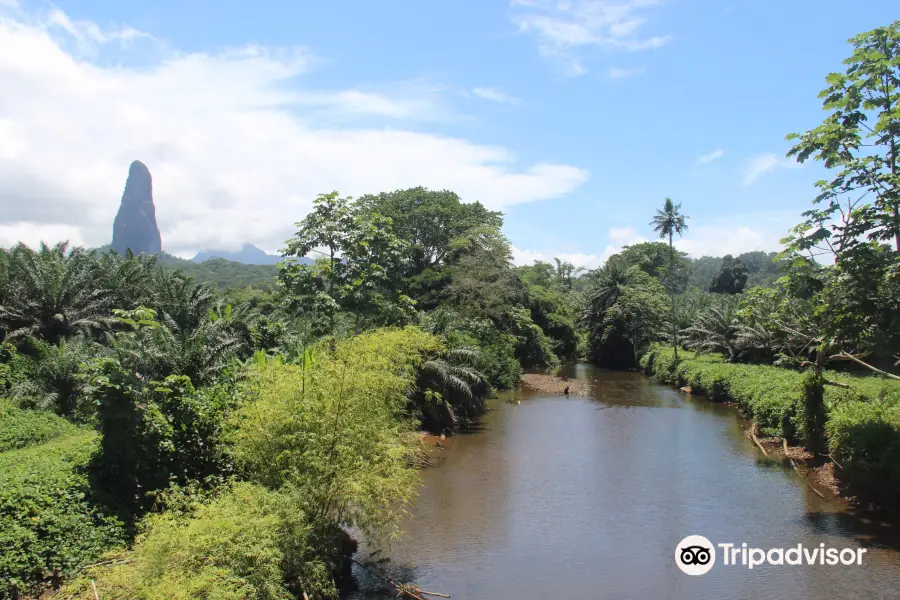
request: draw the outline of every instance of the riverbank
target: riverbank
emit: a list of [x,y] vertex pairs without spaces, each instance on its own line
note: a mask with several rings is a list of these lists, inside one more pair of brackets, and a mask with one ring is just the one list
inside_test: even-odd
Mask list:
[[566,377],[560,377],[542,374],[523,374],[520,378],[520,383],[533,390],[549,394],[564,395],[567,387],[570,395],[584,396],[587,392],[589,387],[582,382],[576,379],[570,379]]
[[[656,347],[644,356],[641,363],[644,372],[663,382],[680,387],[690,387],[694,394],[705,396],[714,401],[731,403],[750,419],[758,432],[757,441],[764,447],[772,447],[773,457],[785,454],[774,446],[790,442],[788,457],[807,471],[811,480],[861,505],[887,510],[895,517],[900,513],[900,384],[872,377],[829,372],[826,379],[843,385],[819,387],[821,416],[816,410],[815,388],[810,387],[807,374],[771,366],[726,363],[722,357],[680,351],[677,362],[671,349]],[[823,447],[814,453],[808,449],[815,444],[813,434],[819,431]]]

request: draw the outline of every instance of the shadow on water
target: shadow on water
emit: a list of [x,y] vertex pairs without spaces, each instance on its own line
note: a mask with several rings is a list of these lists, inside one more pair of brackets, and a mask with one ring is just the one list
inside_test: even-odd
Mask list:
[[[387,551],[400,573],[422,588],[452,595],[453,599],[642,598],[896,598],[900,583],[900,546],[895,528],[851,508],[844,501],[824,500],[809,491],[788,465],[762,458],[753,443],[743,436],[747,424],[734,409],[656,383],[636,373],[608,372],[585,365],[568,365],[560,373],[589,383],[590,394],[566,398],[518,390],[493,401],[479,428],[457,437],[441,453],[440,467],[421,471],[423,487],[409,517],[401,525],[406,534]],[[691,534],[703,535],[713,541],[762,548],[813,546],[868,548],[862,567],[811,566],[746,568],[717,566],[704,577],[685,577],[674,564],[673,551],[680,540]],[[354,598],[378,597],[359,591]]]

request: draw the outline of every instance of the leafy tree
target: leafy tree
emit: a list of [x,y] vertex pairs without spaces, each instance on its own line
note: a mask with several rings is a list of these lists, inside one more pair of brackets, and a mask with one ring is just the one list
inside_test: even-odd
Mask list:
[[391,220],[393,233],[406,242],[399,267],[394,274],[394,283],[405,293],[425,303],[428,308],[434,307],[429,302],[430,294],[446,284],[444,268],[452,263],[456,254],[457,240],[467,236],[474,230],[481,229],[499,230],[502,224],[501,213],[487,210],[480,202],[464,203],[456,193],[446,190],[436,191],[418,187],[393,192],[362,196],[359,200],[360,209],[373,216],[380,215]]
[[[675,263],[675,253],[673,245],[673,236],[676,232],[680,236],[687,228],[686,221],[687,217],[680,212],[681,203],[675,204],[670,198],[666,198],[662,209],[658,211],[650,223],[661,238],[668,237],[670,255],[668,284],[671,304],[671,320],[674,327],[675,319],[674,283],[672,279]],[[672,333],[675,356],[677,361],[678,341],[678,331],[673,329]]]
[[621,251],[609,259],[618,261],[635,266],[650,275],[658,279],[677,293],[681,292],[686,289],[691,270],[691,262],[686,253],[676,250],[661,242],[647,242],[624,247]]
[[748,271],[745,265],[739,260],[733,258],[729,253],[723,258],[719,270],[711,281],[709,291],[713,293],[726,294],[738,294],[742,292],[746,284],[748,275]]
[[412,301],[405,295],[391,293],[386,286],[388,276],[400,259],[405,244],[392,232],[390,219],[364,211],[349,198],[339,198],[338,192],[320,195],[314,202],[314,210],[297,224],[298,231],[286,244],[285,257],[304,257],[311,253],[323,253],[324,257],[311,266],[288,260],[279,266],[279,282],[287,295],[291,306],[303,314],[314,315],[321,320],[324,316],[328,324],[327,333],[334,334],[335,315],[341,310],[355,313],[357,324],[364,315],[383,314],[396,307],[403,312],[412,308]]
[[866,238],[873,241],[893,240],[896,252],[900,252],[900,169],[900,43],[900,20],[864,33],[849,40],[854,52],[843,62],[847,67],[844,73],[832,73],[826,78],[828,85],[819,95],[828,114],[820,126],[801,134],[793,133],[786,138],[797,142],[788,154],[802,163],[811,157],[822,161],[827,168],[836,170],[833,178],[816,183],[821,192],[813,201],[818,207],[804,213],[806,220],[792,230],[792,234],[787,240],[791,248],[801,251],[833,253],[839,262],[846,259]]

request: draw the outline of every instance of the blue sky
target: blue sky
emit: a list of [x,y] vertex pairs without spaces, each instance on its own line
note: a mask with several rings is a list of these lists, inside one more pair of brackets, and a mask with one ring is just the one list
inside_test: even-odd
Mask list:
[[276,251],[316,194],[334,189],[354,195],[416,185],[444,187],[503,211],[518,263],[560,255],[593,267],[621,245],[652,237],[647,223],[667,195],[682,203],[692,228],[680,246],[693,255],[777,249],[777,241],[808,207],[822,168],[785,161],[786,134],[815,126],[823,116],[817,96],[826,76],[850,53],[847,38],[897,18],[895,2],[868,0],[865,10],[848,10],[846,1],[552,0],[257,2],[157,0],[150,2],[0,0],[0,87],[13,92],[0,100],[0,167],[0,202],[13,209],[0,216],[0,243],[69,237],[82,244],[106,243],[130,159],[142,159],[152,170],[164,249],[186,256],[205,247],[236,247],[246,240]]

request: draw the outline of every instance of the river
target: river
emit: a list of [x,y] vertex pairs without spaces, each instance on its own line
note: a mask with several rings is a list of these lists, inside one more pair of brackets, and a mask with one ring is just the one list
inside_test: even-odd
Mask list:
[[[855,514],[842,500],[824,500],[809,491],[789,466],[767,461],[743,434],[746,424],[733,408],[681,393],[635,373],[606,372],[587,365],[572,365],[564,373],[590,383],[590,397],[556,397],[515,389],[492,403],[478,430],[446,439],[436,467],[423,470],[420,495],[403,525],[404,535],[385,552],[420,588],[452,595],[455,600],[585,598],[645,599],[679,598],[705,599],[780,598],[803,599],[853,598],[884,599],[900,597],[900,543],[893,527]],[[690,534],[703,535],[713,542],[764,548],[808,547],[867,548],[862,566],[724,566],[719,559],[708,574],[694,577],[683,574],[673,561],[677,543]],[[519,404],[503,402],[507,397],[520,400]]]

